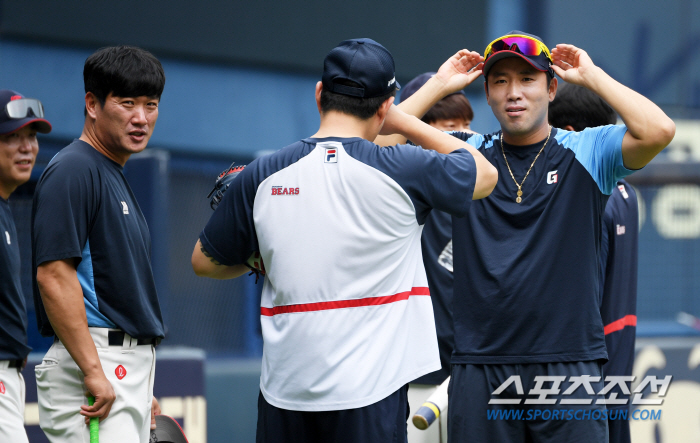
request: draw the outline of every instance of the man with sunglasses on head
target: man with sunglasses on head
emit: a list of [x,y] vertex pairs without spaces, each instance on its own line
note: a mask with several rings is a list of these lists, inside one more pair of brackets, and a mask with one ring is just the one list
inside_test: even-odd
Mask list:
[[[455,350],[453,354],[448,427],[450,441],[497,442],[605,442],[607,438],[607,415],[602,394],[601,366],[607,358],[603,324],[600,312],[599,259],[602,219],[606,202],[618,180],[649,163],[673,138],[675,125],[654,103],[617,82],[594,64],[585,51],[572,45],[558,45],[551,53],[539,37],[514,31],[493,41],[483,54],[486,98],[501,126],[501,131],[486,135],[459,133],[453,134],[477,148],[498,170],[501,178],[491,196],[475,202],[465,218],[453,218]],[[591,89],[617,111],[625,125],[590,128],[578,133],[550,127],[547,110],[557,91],[555,73],[565,81]]]
[[[32,211],[33,260],[35,283],[34,298],[41,335],[54,336],[54,343],[35,370],[41,427],[51,443],[89,440],[88,420],[93,417],[100,417],[100,442],[146,442],[155,423],[153,414],[159,414],[159,406],[153,395],[155,348],[165,333],[150,262],[150,234],[144,217],[122,171],[131,155],[144,150],[154,130],[165,77],[161,63],[150,53],[135,46],[104,47],[87,58],[84,68],[85,98],[85,124],[81,136],[58,153],[45,169],[36,188]],[[94,405],[88,405],[87,395],[94,395]]]
[[27,344],[27,318],[25,301],[21,283],[20,254],[16,229],[8,201],[11,194],[21,185],[29,180],[39,148],[36,133],[49,133],[52,128],[49,122],[44,119],[43,107],[39,100],[23,97],[20,93],[10,90],[0,90],[0,168],[0,441],[17,443],[28,442],[24,425],[25,385],[21,372],[25,365],[27,356],[31,349]]

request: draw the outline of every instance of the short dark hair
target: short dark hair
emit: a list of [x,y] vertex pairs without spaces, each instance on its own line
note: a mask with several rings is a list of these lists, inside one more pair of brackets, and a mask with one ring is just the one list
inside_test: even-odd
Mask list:
[[[395,89],[388,93],[379,97],[363,98],[345,95],[329,91],[324,88],[321,93],[321,110],[324,114],[329,111],[335,111],[354,116],[362,120],[367,120],[376,114],[382,103],[391,97],[395,96],[396,92]],[[357,87],[362,87],[358,83],[348,80],[336,79],[335,82],[348,86]]]
[[564,83],[559,87],[555,98],[549,105],[549,113],[548,118],[551,125],[558,128],[563,128],[566,126],[572,126],[575,131],[581,131],[588,127],[594,127],[615,124],[617,120],[616,113],[604,100],[588,89],[580,86]]
[[423,122],[430,124],[439,120],[456,119],[460,119],[471,122],[475,116],[469,101],[465,95],[461,93],[457,93],[446,96],[435,104],[422,118]]
[[115,46],[101,48],[86,59],[83,72],[85,92],[92,92],[103,107],[109,93],[119,97],[135,97],[146,96],[160,99],[165,85],[165,75],[160,61],[151,53],[143,49],[132,46]]

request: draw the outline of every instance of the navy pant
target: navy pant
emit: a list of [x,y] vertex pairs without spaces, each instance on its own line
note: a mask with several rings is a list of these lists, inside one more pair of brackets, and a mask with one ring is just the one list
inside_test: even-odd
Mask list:
[[286,410],[270,405],[260,392],[258,402],[257,443],[312,443],[316,442],[333,443],[407,443],[407,423],[409,412],[407,396],[408,384],[394,393],[376,403],[360,408],[344,410],[312,412]]
[[609,443],[631,443],[630,423],[628,420],[616,419],[608,419],[609,437]]
[[[604,387],[604,381],[590,383],[595,394],[588,394],[582,386],[571,395],[562,396],[570,385],[569,375],[601,376],[601,366],[597,361],[538,364],[493,365],[452,364],[452,376],[449,388],[448,429],[448,441],[453,442],[488,443],[607,443],[608,437],[606,406],[595,404],[596,400],[605,397],[596,394]],[[560,384],[560,394],[546,396],[545,400],[556,399],[556,404],[525,404],[525,399],[534,399],[539,396],[527,395],[535,385],[534,376],[564,376],[565,381]],[[518,375],[522,383],[522,394],[518,393],[516,385],[512,383],[498,395],[491,395],[513,375]],[[561,399],[575,400],[592,399],[592,405],[560,404]],[[491,399],[515,401],[520,400],[519,404],[488,404]],[[552,388],[552,382],[545,382],[542,389]]]

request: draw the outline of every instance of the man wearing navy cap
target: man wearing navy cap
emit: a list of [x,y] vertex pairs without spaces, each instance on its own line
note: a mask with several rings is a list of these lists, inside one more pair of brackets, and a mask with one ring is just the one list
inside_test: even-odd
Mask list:
[[[497,180],[491,165],[467,144],[403,113],[392,105],[397,88],[393,57],[384,47],[369,39],[345,40],[326,56],[322,79],[316,86],[315,96],[321,119],[318,133],[253,162],[237,176],[201,234],[193,252],[192,263],[197,275],[220,279],[237,277],[249,271],[243,263],[258,250],[267,270],[261,304],[261,320],[264,343],[258,412],[257,441],[278,443],[322,441],[345,442],[406,442],[407,382],[440,368],[434,322],[420,246],[422,226],[433,207],[459,216],[468,212],[472,200],[487,196]],[[480,55],[462,50],[444,64],[442,90],[445,94],[461,88],[469,70],[481,61]],[[381,148],[371,142],[381,132],[406,136],[428,150],[406,144]]]
[[21,285],[20,252],[15,226],[8,200],[16,188],[29,180],[39,148],[36,133],[49,133],[53,127],[44,118],[43,106],[39,100],[23,97],[20,93],[9,90],[0,90],[0,183],[0,441],[17,443],[28,442],[24,427],[25,385],[21,372],[26,362],[26,358],[31,349],[27,344],[27,319],[25,301]]
[[[602,220],[606,202],[618,180],[649,163],[673,138],[676,125],[652,102],[615,81],[592,62],[586,52],[569,44],[559,44],[551,53],[539,37],[516,30],[493,41],[484,52],[485,95],[502,130],[488,135],[461,133],[453,134],[476,148],[498,169],[500,179],[490,197],[475,202],[466,217],[453,217],[454,289],[453,309],[455,337],[449,398],[449,440],[453,442],[605,442],[607,438],[607,416],[602,391],[601,365],[607,358],[604,329],[600,311],[600,274],[599,265]],[[555,73],[564,81],[588,88],[607,102],[620,115],[625,125],[610,125],[573,132],[551,127],[548,122],[548,107],[558,91]],[[576,385],[576,377],[589,383]]]

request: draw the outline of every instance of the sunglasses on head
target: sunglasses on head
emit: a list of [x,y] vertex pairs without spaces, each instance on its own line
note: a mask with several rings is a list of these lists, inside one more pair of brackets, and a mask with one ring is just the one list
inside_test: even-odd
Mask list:
[[549,50],[545,44],[534,38],[524,35],[507,35],[499,38],[491,42],[486,48],[484,54],[485,60],[496,53],[503,51],[511,51],[519,53],[526,56],[537,56],[544,52],[548,59],[551,61],[551,55]]
[[12,100],[5,106],[5,110],[8,116],[13,119],[22,119],[30,116],[30,111],[37,118],[44,118],[44,112],[43,107],[40,101],[36,99],[26,98]]

